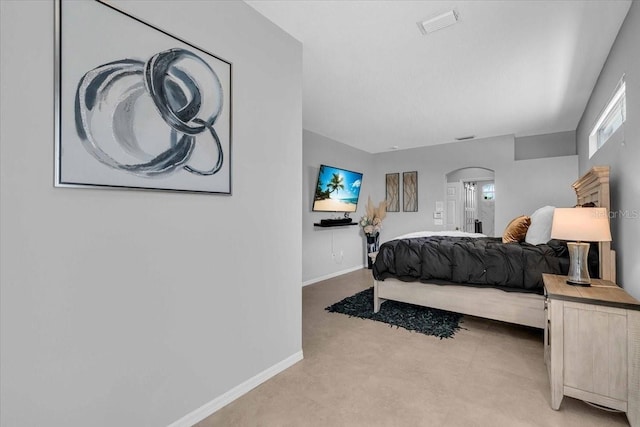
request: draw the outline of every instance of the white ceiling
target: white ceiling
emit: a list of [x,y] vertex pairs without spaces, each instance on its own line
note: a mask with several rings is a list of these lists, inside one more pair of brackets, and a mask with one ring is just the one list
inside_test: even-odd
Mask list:
[[[451,142],[457,137],[474,135],[478,138],[508,134],[522,136],[572,130],[576,128],[606,58],[632,1],[543,1],[354,1],[279,1],[264,0],[246,2],[303,43],[303,128],[369,152],[384,152],[397,145],[401,149]],[[453,9],[460,15],[457,25],[423,36],[416,23]]]

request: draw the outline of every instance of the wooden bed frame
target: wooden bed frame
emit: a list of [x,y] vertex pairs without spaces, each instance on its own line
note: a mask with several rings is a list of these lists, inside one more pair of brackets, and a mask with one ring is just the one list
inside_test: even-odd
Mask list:
[[[397,279],[386,279],[382,281],[374,280],[374,312],[378,312],[383,301],[392,300],[436,308],[496,320],[544,329],[545,324],[544,305],[544,296],[530,293],[508,292],[497,289],[454,285],[439,285],[420,282],[404,282]],[[572,185],[577,195],[577,205],[592,202],[599,207],[606,207],[608,214],[610,207],[609,178],[609,166],[594,167]],[[611,248],[610,242],[602,242],[599,247],[600,277],[615,282],[615,253]]]

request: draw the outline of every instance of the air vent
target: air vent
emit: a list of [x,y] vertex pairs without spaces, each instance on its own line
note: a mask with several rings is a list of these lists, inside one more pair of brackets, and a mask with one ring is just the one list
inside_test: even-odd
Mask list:
[[468,135],[470,136],[456,137],[455,140],[460,141],[468,140],[476,138],[475,137],[475,135]]
[[456,11],[452,10],[434,17],[424,21],[416,23],[424,36],[428,34],[447,27],[457,23],[458,19],[458,15]]

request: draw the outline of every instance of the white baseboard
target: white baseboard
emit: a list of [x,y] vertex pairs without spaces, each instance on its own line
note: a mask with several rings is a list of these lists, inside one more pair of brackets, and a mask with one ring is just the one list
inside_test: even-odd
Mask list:
[[363,265],[360,265],[336,272],[320,277],[308,280],[303,282],[302,285],[303,287],[311,284],[325,280],[348,273],[365,268],[366,267],[363,263]]
[[303,352],[299,351],[278,363],[263,371],[220,396],[214,399],[169,425],[168,427],[191,427],[214,413],[220,409],[248,392],[259,385],[303,359]]

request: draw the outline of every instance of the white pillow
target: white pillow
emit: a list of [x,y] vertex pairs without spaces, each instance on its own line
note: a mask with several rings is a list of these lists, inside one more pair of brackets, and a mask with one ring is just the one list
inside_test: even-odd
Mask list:
[[531,224],[525,236],[525,242],[533,245],[544,244],[551,240],[551,234],[553,215],[555,207],[551,206],[545,206],[535,211],[531,216]]

